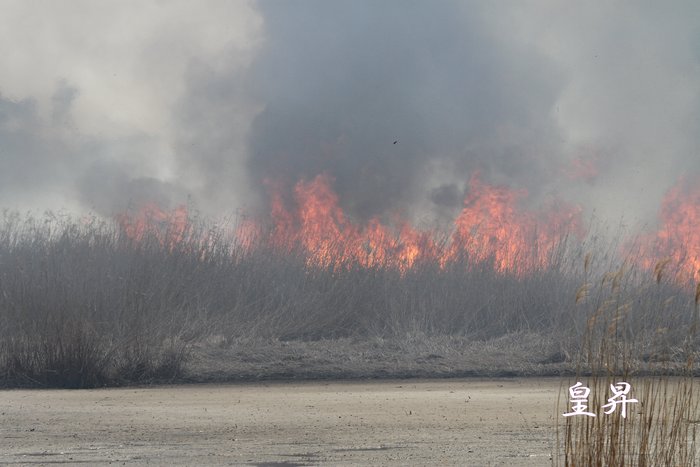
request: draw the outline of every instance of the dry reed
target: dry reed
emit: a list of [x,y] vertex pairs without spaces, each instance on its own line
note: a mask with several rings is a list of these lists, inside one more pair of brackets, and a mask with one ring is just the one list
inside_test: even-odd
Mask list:
[[[634,334],[628,332],[630,302],[625,300],[622,284],[625,274],[622,269],[603,277],[601,284],[609,286],[608,293],[598,296],[595,312],[590,316],[575,380],[567,382],[557,403],[557,413],[572,413],[562,405],[562,398],[568,406],[572,404],[569,387],[580,381],[591,391],[585,403],[593,416],[579,414],[558,419],[557,428],[557,455],[552,458],[555,465],[578,466],[690,466],[697,463],[697,446],[698,400],[694,393],[695,358],[700,294],[700,283],[696,289],[691,320],[687,324],[685,338],[680,347],[656,342],[656,358],[645,366],[640,360]],[[615,384],[627,381],[631,389],[625,397],[638,401],[626,404],[626,417],[622,416],[621,405],[615,405],[616,411],[602,410],[612,399]],[[661,260],[654,269],[654,278],[657,286],[662,283],[669,261]],[[685,358],[681,362],[675,357],[682,352]],[[577,293],[574,301],[578,304],[582,300]]]

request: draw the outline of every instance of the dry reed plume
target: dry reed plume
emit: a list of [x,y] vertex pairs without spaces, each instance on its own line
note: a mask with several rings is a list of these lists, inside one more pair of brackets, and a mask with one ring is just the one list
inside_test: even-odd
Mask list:
[[[638,353],[646,347],[638,344],[630,318],[630,304],[621,286],[625,277],[624,268],[603,277],[601,284],[610,286],[607,291],[594,298],[575,296],[575,303],[590,299],[597,304],[589,319],[575,381],[569,380],[568,387],[580,381],[591,390],[587,402],[589,411],[597,416],[580,415],[570,416],[563,421],[560,415],[557,425],[558,455],[553,457],[555,465],[578,466],[696,466],[698,406],[694,385],[695,361],[700,283],[696,289],[692,310],[692,319],[685,323],[685,338],[674,345],[663,339],[667,329],[659,326],[650,352],[644,360]],[[619,382],[629,382],[632,388],[626,397],[639,401],[627,404],[626,418],[622,416],[620,408],[609,414],[601,408],[611,401],[612,386]],[[656,286],[662,284],[669,260],[660,260],[653,269]],[[557,413],[562,414],[571,403],[568,388],[562,388]],[[663,303],[667,305],[673,301],[667,298]]]

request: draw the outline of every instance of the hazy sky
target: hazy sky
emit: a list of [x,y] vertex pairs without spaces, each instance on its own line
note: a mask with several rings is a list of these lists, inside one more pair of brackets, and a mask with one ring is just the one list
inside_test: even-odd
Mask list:
[[471,174],[478,169],[486,181],[527,190],[533,203],[556,198],[579,204],[606,220],[653,220],[664,192],[683,175],[691,179],[700,174],[700,2],[422,1],[400,0],[194,1],[0,0],[0,206],[7,208],[89,210],[107,215],[148,200],[171,206],[187,200],[209,214],[229,214],[238,208],[264,205],[264,178],[287,184],[325,172],[333,176],[344,207],[356,218],[399,212],[419,218],[457,210]]

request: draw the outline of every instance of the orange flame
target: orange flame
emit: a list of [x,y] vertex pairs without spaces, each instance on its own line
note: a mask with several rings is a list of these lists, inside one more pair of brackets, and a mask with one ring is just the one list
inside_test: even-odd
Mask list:
[[406,224],[401,225],[397,232],[393,232],[376,218],[371,219],[364,228],[348,220],[339,204],[338,197],[331,188],[331,178],[323,173],[310,182],[301,181],[294,187],[295,212],[290,212],[285,206],[280,191],[272,189],[271,198],[271,214],[273,222],[272,244],[279,247],[289,248],[295,245],[301,245],[307,253],[310,264],[325,266],[355,262],[365,267],[381,266],[393,266],[403,269],[410,267],[423,255],[430,253],[433,249],[430,238],[424,233],[419,232]]
[[[497,272],[521,275],[549,266],[562,235],[569,233],[582,237],[581,208],[565,205],[553,206],[536,212],[520,209],[518,205],[526,195],[525,191],[487,184],[476,174],[471,177],[469,190],[446,243],[439,241],[433,232],[419,230],[398,218],[389,227],[375,217],[362,226],[348,218],[340,206],[338,197],[331,187],[333,179],[323,173],[310,181],[300,181],[295,185],[291,202],[286,204],[282,186],[267,182],[270,193],[272,229],[269,236],[264,235],[265,230],[260,222],[246,218],[233,234],[238,245],[249,250],[262,243],[287,251],[300,246],[306,254],[308,264],[321,267],[357,264],[363,267],[390,267],[405,271],[421,261],[431,261],[443,267],[451,261],[466,257],[470,265],[491,264]],[[660,213],[661,224],[657,232],[641,237],[639,252],[635,257],[638,265],[660,277],[667,270],[673,271],[677,282],[700,281],[700,188],[691,187],[682,180],[664,196]],[[151,235],[171,250],[191,232],[188,211],[184,205],[167,212],[151,202],[134,212],[117,216],[117,222],[126,236],[135,241],[142,241]]]
[[[363,267],[392,267],[404,272],[420,262],[432,262],[442,267],[458,258],[467,258],[470,265],[490,264],[499,272],[521,275],[550,265],[552,256],[563,234],[569,232],[580,234],[580,209],[567,206],[554,207],[538,212],[520,210],[518,204],[527,192],[487,184],[476,175],[472,176],[463,208],[455,220],[452,234],[441,243],[435,233],[417,229],[398,217],[391,226],[383,224],[379,218],[372,218],[364,225],[354,222],[345,215],[337,195],[331,188],[333,179],[324,173],[309,181],[299,181],[294,187],[291,203],[286,203],[281,185],[266,181],[270,194],[272,227],[269,236],[264,236],[265,230],[260,222],[245,218],[234,234],[236,243],[247,250],[263,243],[286,252],[301,247],[309,265],[323,267],[357,264]],[[119,225],[128,238],[139,242],[151,235],[171,249],[183,240],[190,230],[187,207],[181,206],[172,211],[164,211],[154,204],[147,204],[134,214],[118,216]]]
[[573,230],[577,234],[581,233],[579,208],[567,207],[558,209],[552,208],[541,213],[525,212],[517,209],[517,201],[527,195],[524,190],[515,191],[505,187],[496,187],[486,184],[480,180],[478,174],[471,177],[470,191],[464,201],[464,207],[455,222],[456,227],[448,253],[449,257],[464,251],[472,262],[481,263],[491,258],[496,269],[501,272],[512,272],[523,274],[538,268],[547,267],[563,233]]
[[404,222],[397,222],[398,227],[390,228],[374,217],[363,228],[348,219],[339,205],[338,197],[331,188],[332,179],[326,175],[320,175],[311,181],[301,181],[294,187],[295,212],[284,207],[283,198],[277,189],[271,192],[274,245],[286,247],[297,244],[301,245],[307,253],[310,263],[321,266],[354,262],[366,267],[382,265],[397,267],[402,270],[412,267],[417,261],[426,260],[438,261],[441,266],[465,253],[473,265],[492,260],[497,271],[522,274],[548,265],[552,254],[563,232],[571,231],[580,232],[580,209],[565,207],[537,213],[518,211],[517,201],[525,195],[525,191],[516,191],[503,187],[494,187],[482,182],[476,174],[471,180],[471,188],[464,202],[464,207],[455,222],[455,228],[447,247],[440,247],[433,234],[419,230]]
[[682,178],[677,184],[668,191],[664,197],[660,213],[661,224],[657,232],[642,238],[639,263],[650,271],[661,261],[670,260],[671,265],[676,266],[677,280],[681,282],[691,281],[700,282],[700,188],[689,187]]
[[171,249],[184,240],[189,224],[189,217],[187,207],[183,205],[177,207],[173,210],[169,211],[164,210],[154,203],[147,203],[134,213],[123,213],[118,215],[116,219],[121,229],[128,238],[137,242],[142,242],[147,236],[153,236],[163,245]]

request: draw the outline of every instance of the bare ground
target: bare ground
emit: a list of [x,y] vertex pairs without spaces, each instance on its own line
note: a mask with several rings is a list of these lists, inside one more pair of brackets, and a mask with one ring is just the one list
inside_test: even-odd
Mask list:
[[561,383],[559,378],[421,380],[249,383],[222,385],[196,385],[86,390],[9,390],[0,392],[0,464],[52,464],[251,465],[289,466],[326,464],[442,465],[550,465],[556,442],[556,405]]
[[228,342],[213,337],[194,346],[178,382],[214,383],[249,382],[268,380],[373,379],[484,377],[508,377],[557,376],[576,373],[575,366],[551,337],[532,333],[513,333],[498,338],[479,340],[456,336],[429,336],[421,334],[389,338],[377,338],[361,339],[343,338],[315,341],[284,341],[273,339],[240,339]]

